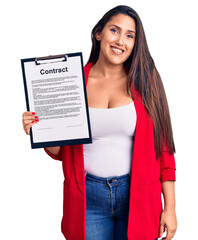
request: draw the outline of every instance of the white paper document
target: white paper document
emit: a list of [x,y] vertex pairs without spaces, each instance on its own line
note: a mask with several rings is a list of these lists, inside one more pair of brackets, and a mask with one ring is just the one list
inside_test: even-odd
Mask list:
[[39,118],[39,122],[33,125],[31,129],[31,142],[32,148],[69,145],[74,144],[90,143],[92,142],[88,108],[85,79],[82,58],[82,53],[73,53],[67,54],[65,58],[53,58],[37,61],[36,58],[28,59],[21,59],[24,84],[26,98],[27,110],[35,112]]

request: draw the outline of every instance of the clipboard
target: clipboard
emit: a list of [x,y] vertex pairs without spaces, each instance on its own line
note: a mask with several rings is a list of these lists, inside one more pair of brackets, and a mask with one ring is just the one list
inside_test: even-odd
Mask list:
[[[57,146],[71,145],[92,143],[92,139],[88,104],[84,71],[82,52],[75,52],[77,53],[72,53],[57,55],[51,55],[43,57],[38,57],[21,59],[21,64],[27,111],[34,111],[39,118],[39,122],[34,124],[30,129],[30,140],[32,149]],[[40,116],[36,113],[40,112]]]

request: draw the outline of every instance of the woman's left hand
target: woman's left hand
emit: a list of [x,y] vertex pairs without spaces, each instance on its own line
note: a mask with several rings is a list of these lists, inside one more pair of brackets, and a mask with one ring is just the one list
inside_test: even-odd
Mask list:
[[167,233],[165,238],[162,238],[166,240],[170,240],[174,237],[177,227],[177,219],[175,209],[169,208],[171,209],[164,209],[161,214],[160,227],[159,235],[162,236],[165,230],[165,227]]

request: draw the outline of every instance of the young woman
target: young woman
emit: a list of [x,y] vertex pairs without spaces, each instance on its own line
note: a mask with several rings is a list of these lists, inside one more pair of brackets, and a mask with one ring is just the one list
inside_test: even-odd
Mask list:
[[[126,240],[154,240],[162,236],[163,232],[167,230],[166,240],[172,239],[176,231],[177,223],[175,208],[175,172],[176,168],[174,155],[175,151],[171,123],[167,101],[162,81],[151,56],[149,52],[143,27],[138,14],[130,7],[122,5],[109,10],[96,25],[92,31],[92,49],[88,62],[84,68],[91,126],[93,143],[89,144],[45,148],[46,152],[54,159],[62,161],[65,180],[64,185],[63,217],[61,227],[63,234],[67,240]],[[24,112],[23,118],[24,131],[29,134],[30,127],[38,121],[38,117],[32,112]],[[162,210],[161,192],[163,193],[164,201],[164,209]]]

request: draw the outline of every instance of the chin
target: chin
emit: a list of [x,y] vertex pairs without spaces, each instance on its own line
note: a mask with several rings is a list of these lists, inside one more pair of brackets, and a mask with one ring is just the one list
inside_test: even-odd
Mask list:
[[122,64],[127,60],[123,59],[119,59],[111,58],[107,60],[113,65],[120,65]]

